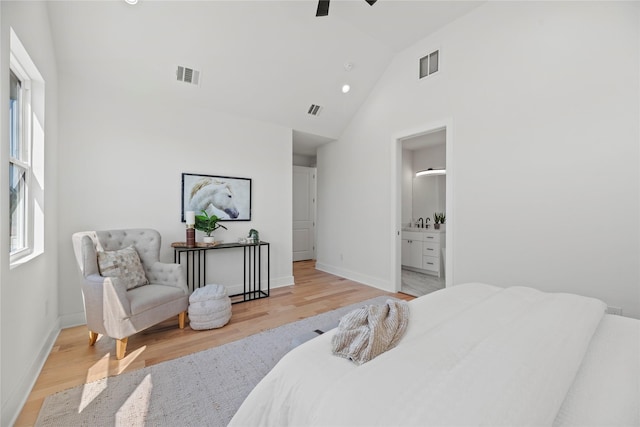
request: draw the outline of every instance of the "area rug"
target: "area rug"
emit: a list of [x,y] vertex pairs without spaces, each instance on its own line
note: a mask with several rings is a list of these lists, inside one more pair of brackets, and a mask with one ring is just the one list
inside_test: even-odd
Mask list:
[[382,304],[390,297],[381,296],[265,331],[237,341],[128,373],[103,379],[57,393],[46,398],[36,422],[37,426],[226,426],[246,397],[255,386],[291,348],[306,339],[314,336],[314,331],[336,325],[342,315],[365,305]]

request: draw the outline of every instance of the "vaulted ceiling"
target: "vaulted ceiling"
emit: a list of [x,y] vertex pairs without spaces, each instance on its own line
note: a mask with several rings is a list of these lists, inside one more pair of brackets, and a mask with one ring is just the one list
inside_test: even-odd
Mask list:
[[[395,54],[481,4],[477,1],[416,1],[380,0],[372,7],[363,0],[332,0],[328,17],[316,17],[316,0],[263,1],[175,1],[141,0],[134,6],[122,0],[103,1],[55,1],[48,3],[59,72],[91,79],[100,85],[140,95],[149,94],[178,103],[185,103],[294,128],[294,146],[301,152],[312,152],[313,146],[338,137],[361,105]],[[200,86],[189,85],[175,80],[178,65],[200,70]],[[322,106],[320,114],[314,117],[306,113],[312,103]],[[343,95],[341,86],[349,83],[351,91]]]

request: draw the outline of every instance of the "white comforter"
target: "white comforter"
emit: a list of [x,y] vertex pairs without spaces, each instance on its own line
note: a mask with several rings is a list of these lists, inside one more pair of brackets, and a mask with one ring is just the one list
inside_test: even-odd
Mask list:
[[502,288],[475,283],[452,287],[410,302],[410,321],[406,334],[397,347],[360,366],[331,355],[331,331],[295,349],[285,356],[251,393],[232,420],[230,426],[377,425],[493,425],[523,426],[552,424],[575,377],[591,338],[607,308],[601,301],[569,294],[550,294],[523,287]]

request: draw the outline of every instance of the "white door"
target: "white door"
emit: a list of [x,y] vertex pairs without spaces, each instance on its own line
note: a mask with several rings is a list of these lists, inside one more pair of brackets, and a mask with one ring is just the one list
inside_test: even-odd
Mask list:
[[293,261],[307,260],[315,258],[315,178],[316,169],[307,167],[293,166]]

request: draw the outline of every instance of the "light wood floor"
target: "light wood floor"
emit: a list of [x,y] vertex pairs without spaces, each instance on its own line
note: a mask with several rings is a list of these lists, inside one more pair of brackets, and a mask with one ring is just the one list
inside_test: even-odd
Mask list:
[[[294,262],[293,271],[296,285],[271,290],[269,298],[233,305],[231,322],[223,328],[206,331],[194,331],[187,327],[181,331],[177,325],[177,317],[129,338],[125,359],[115,360],[115,340],[101,336],[95,346],[88,346],[88,331],[86,326],[73,327],[61,331],[17,421],[15,426],[31,426],[35,424],[41,405],[47,396],[66,389],[106,377],[128,372],[234,341],[259,332],[301,319],[388,293],[345,279],[316,270],[314,261]],[[398,298],[409,300],[414,297],[403,294],[392,294]]]

